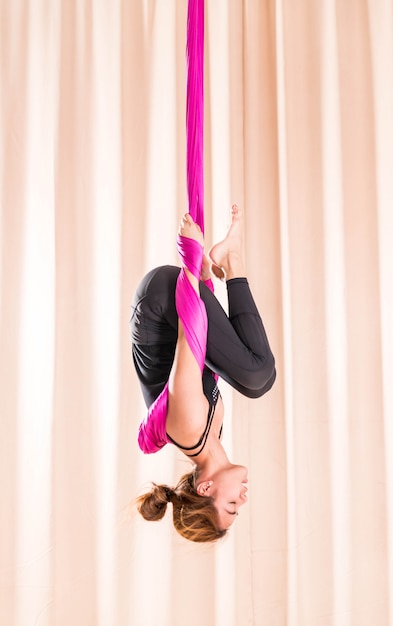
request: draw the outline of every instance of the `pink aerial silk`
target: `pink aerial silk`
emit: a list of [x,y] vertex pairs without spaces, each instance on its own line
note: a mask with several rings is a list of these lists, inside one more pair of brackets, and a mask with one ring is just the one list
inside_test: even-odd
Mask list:
[[204,200],[203,157],[204,71],[204,0],[189,0],[188,5],[187,32],[187,90],[186,113],[187,149],[187,184],[189,213],[204,233]]
[[[204,192],[203,169],[203,86],[204,20],[204,0],[188,0],[187,36],[187,100],[186,119],[187,141],[187,182],[189,213],[204,233]],[[205,305],[192,286],[183,268],[178,277],[175,297],[178,316],[184,327],[185,335],[202,373],[206,354],[207,320]],[[156,452],[169,442],[166,432],[166,421],[168,406],[168,381],[162,392],[149,408],[147,416],[139,426],[138,442],[142,451],[147,454]],[[183,264],[199,281],[202,267],[203,250],[200,244],[188,238],[177,236],[177,248]],[[212,291],[214,283],[210,280],[205,282]]]

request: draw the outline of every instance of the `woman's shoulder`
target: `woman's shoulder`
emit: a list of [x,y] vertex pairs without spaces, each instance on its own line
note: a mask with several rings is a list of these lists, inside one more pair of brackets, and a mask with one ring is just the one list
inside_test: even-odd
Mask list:
[[183,406],[179,406],[179,402],[177,402],[176,411],[171,411],[171,405],[169,399],[168,411],[166,425],[166,429],[168,436],[176,442],[181,442],[181,447],[190,447],[197,443],[205,427],[207,417],[209,410],[209,404],[205,396],[201,394],[200,397],[184,401]]
[[207,445],[209,440],[215,437],[220,438],[222,427],[224,411],[222,400],[216,385],[212,389],[212,395],[209,400],[205,395],[203,406],[190,405],[187,412],[183,414],[183,420],[177,420],[175,419],[167,421],[166,433],[171,442],[181,449],[187,456],[196,456],[199,450]]

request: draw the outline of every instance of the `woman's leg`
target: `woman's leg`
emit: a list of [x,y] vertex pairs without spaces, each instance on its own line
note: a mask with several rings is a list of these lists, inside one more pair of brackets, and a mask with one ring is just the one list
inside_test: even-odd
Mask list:
[[242,256],[242,226],[241,215],[236,206],[232,208],[232,222],[225,239],[211,249],[210,256],[213,262],[225,272],[227,283],[229,321],[222,308],[215,305],[217,301],[202,290],[201,294],[205,301],[209,322],[207,353],[207,364],[238,391],[249,397],[259,397],[268,391],[273,384],[276,376],[274,359],[260,315],[256,306],[247,281]]
[[[206,316],[205,308],[200,298],[199,281],[202,259],[199,255],[199,251],[203,250],[203,235],[199,227],[187,213],[182,219],[178,234],[189,241],[197,242],[198,258],[193,266],[187,252],[185,259],[184,274],[179,275],[179,280],[185,280],[177,288],[177,296],[182,291],[180,298],[188,297],[192,307],[183,308],[184,302],[179,298],[176,303],[180,306],[178,324],[178,335],[173,363],[169,378],[169,386],[167,424],[167,429],[175,438],[182,441],[189,431],[202,420],[203,425],[208,408],[208,402],[204,395],[202,380],[202,372],[204,365],[204,348],[201,354],[199,363],[189,344],[193,337],[188,338],[185,326],[190,324],[205,328],[206,333]],[[182,316],[183,312],[186,316],[183,325]],[[193,267],[193,274],[187,267]],[[193,332],[196,328],[190,328],[189,332]],[[202,322],[202,326],[198,325]]]
[[[176,345],[178,341],[181,346],[184,341],[184,330],[181,325],[178,334],[178,318],[175,299],[176,287],[180,269],[173,266],[162,266],[149,272],[142,280],[136,290],[131,309],[131,321],[130,319],[133,361],[147,407],[157,398],[167,383],[174,361]],[[202,279],[206,279],[210,277],[209,266],[205,257],[202,264]],[[185,270],[196,292],[199,293],[198,281],[189,271]],[[190,228],[196,228],[190,217],[190,223],[183,227]],[[200,379],[202,374],[198,368]],[[202,241],[203,237],[199,230]]]
[[205,304],[208,317],[208,331],[206,363],[211,369],[238,391],[247,397],[254,398],[260,397],[270,389],[276,377],[274,356],[271,351],[263,323],[255,304],[246,278],[234,278],[227,282],[229,313],[229,318],[213,294],[201,285],[201,297]]
[[[276,377],[273,357],[262,321],[245,278],[245,272],[241,257],[241,225],[237,211],[227,237],[210,251],[214,262],[225,270],[227,281],[229,318],[214,295],[204,284],[200,282],[200,296],[206,307],[208,318],[208,329],[206,363],[217,374],[242,394],[252,398],[259,397],[270,389]],[[136,292],[132,309],[131,326],[131,336],[134,364],[148,408],[166,385],[173,362],[178,332],[177,327],[178,321],[175,303],[175,288],[180,269],[173,266],[163,266],[148,273],[142,281]]]
[[147,407],[158,397],[168,380],[174,357],[178,331],[178,321],[175,303],[175,295],[176,283],[179,273],[179,267],[166,265],[156,268],[148,273],[142,280],[136,290],[131,309],[130,331],[132,346],[132,354],[135,368],[141,387],[144,399]]
[[[214,295],[204,284],[200,282],[200,294],[206,308],[208,319],[208,330],[206,364],[222,378],[242,394],[249,397],[259,397],[269,390],[275,379],[274,360],[260,316],[245,278],[230,279],[227,283],[229,310],[229,318]],[[174,357],[178,332],[177,328],[178,320],[175,303],[175,290],[180,268],[173,266],[164,266],[154,270],[145,277],[137,291],[132,308],[131,325],[132,355],[147,408],[158,397],[168,380]]]

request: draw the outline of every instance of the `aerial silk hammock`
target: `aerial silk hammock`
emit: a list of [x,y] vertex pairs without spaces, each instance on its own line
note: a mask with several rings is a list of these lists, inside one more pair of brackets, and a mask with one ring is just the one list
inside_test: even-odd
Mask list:
[[[187,31],[187,46],[186,50],[187,66],[186,115],[186,129],[187,145],[186,150],[187,172],[188,212],[204,233],[204,190],[203,167],[203,137],[204,21],[204,0],[188,0]],[[183,268],[178,277],[175,297],[177,313],[183,325],[186,338],[202,372],[204,368],[207,334],[207,317],[205,305],[192,286]],[[169,442],[166,432],[166,422],[168,403],[168,381],[162,392],[148,409],[147,415],[139,427],[138,442],[142,451],[147,454],[156,452]],[[197,241],[177,235],[177,248],[183,264],[196,278],[200,279],[203,256],[203,248]],[[206,284],[213,291],[213,284],[209,279]]]

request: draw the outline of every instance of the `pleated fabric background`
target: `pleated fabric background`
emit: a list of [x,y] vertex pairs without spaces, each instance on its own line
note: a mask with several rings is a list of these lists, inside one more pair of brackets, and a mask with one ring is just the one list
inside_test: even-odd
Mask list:
[[[224,442],[232,461],[249,465],[249,500],[225,541],[215,546],[190,544],[174,533],[169,512],[161,523],[146,523],[127,504],[152,480],[173,483],[188,466],[173,446],[147,458],[137,449],[136,432],[145,410],[131,361],[128,322],[133,291],[144,272],[161,263],[176,263],[175,236],[180,217],[187,209],[185,174],[185,46],[187,2],[177,0],[0,0],[0,193],[1,200],[0,321],[0,624],[4,626],[383,626],[393,625],[393,2],[389,0],[206,0],[205,69],[205,202],[207,247],[224,235],[232,202],[244,208],[248,276],[276,357],[278,376],[273,389],[260,400],[246,400],[222,384],[226,413]],[[216,285],[218,298],[225,302],[225,285]]]

